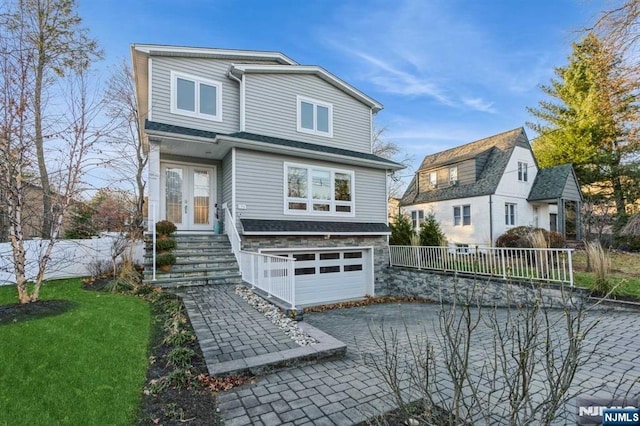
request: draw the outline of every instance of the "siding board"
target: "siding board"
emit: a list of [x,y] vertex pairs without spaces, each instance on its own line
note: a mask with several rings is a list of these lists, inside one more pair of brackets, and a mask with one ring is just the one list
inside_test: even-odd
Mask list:
[[[269,74],[246,74],[246,131],[254,133],[369,153],[371,153],[370,108],[315,75]],[[297,95],[333,104],[333,138],[297,132]]]
[[[387,208],[385,187],[386,175],[385,171],[318,161],[295,157],[289,157],[245,150],[236,150],[236,201],[238,205],[243,204],[247,209],[236,209],[238,219],[242,218],[284,220],[382,222],[386,221]],[[303,215],[292,215],[284,214],[284,162],[290,162],[349,170],[353,170],[355,175],[355,217]]]

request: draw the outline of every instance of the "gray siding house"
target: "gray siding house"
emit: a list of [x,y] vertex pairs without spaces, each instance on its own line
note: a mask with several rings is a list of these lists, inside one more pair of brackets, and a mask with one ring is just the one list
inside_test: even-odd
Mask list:
[[171,220],[182,233],[213,234],[230,225],[223,223],[227,209],[240,235],[243,249],[296,258],[296,282],[306,284],[311,302],[339,300],[372,294],[378,272],[388,264],[387,174],[403,166],[372,154],[372,117],[383,108],[378,102],[319,66],[302,66],[281,53],[136,44],[131,47],[138,104],[149,154],[149,218]]
[[521,226],[531,226],[559,232],[571,240],[580,239],[580,216],[582,197],[579,185],[572,166],[568,164],[544,169],[539,169],[524,128],[518,128],[454,148],[426,156],[413,178],[400,201],[401,211],[411,216],[414,226],[418,229],[422,220],[431,212],[435,215],[447,237],[449,244],[456,246],[483,245],[492,245],[501,234],[514,227]]

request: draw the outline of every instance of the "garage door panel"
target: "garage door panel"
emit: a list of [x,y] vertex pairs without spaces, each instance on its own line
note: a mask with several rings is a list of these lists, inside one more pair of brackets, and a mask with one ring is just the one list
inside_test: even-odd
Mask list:
[[355,299],[364,297],[368,292],[371,280],[370,249],[354,249],[341,249],[312,252],[282,252],[278,254],[296,259],[295,265],[296,283],[296,303],[301,305],[310,304],[318,304],[348,299]]

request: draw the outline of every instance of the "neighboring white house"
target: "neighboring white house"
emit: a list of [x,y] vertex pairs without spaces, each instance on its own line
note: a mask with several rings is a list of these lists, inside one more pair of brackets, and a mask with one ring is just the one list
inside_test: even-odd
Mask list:
[[407,189],[400,203],[402,211],[410,216],[417,231],[426,214],[434,213],[451,245],[492,245],[499,236],[509,229],[518,226],[532,226],[560,232],[568,239],[580,239],[580,215],[582,196],[572,165],[565,165],[544,169],[539,169],[524,129],[519,128],[431,155],[426,156]]
[[298,304],[325,302],[373,295],[374,281],[388,265],[386,175],[391,171],[401,169],[401,165],[372,154],[372,119],[383,106],[356,88],[318,66],[302,66],[280,52],[249,51],[136,44],[131,46],[138,105],[143,120],[144,140],[149,149],[149,207],[156,207],[156,219],[169,219],[184,233],[212,233],[230,224],[221,224],[227,206],[240,233],[242,249],[296,258],[296,287],[305,289]]

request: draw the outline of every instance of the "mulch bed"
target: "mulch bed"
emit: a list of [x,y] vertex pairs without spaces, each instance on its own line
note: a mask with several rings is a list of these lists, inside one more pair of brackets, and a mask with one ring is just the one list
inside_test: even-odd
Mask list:
[[[152,425],[156,424],[169,425],[219,425],[223,423],[217,409],[214,394],[195,379],[188,388],[178,389],[170,387],[156,394],[146,392],[143,394],[136,424],[141,425]],[[169,375],[174,369],[168,365],[166,359],[171,347],[163,342],[166,334],[160,321],[154,320],[152,326],[152,336],[150,344],[150,364],[147,371],[145,389],[149,389],[153,381]],[[209,374],[199,345],[196,340],[186,345],[196,353],[191,362],[191,371],[195,374]],[[160,306],[152,304],[153,317],[158,318],[162,313]],[[190,322],[186,326],[192,329]]]
[[67,300],[39,300],[39,301],[23,304],[17,303],[0,306],[0,325],[14,323],[34,319],[57,315],[67,312],[75,307],[75,303]]

